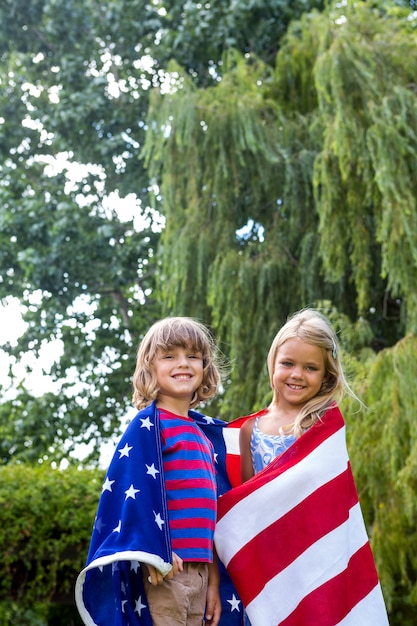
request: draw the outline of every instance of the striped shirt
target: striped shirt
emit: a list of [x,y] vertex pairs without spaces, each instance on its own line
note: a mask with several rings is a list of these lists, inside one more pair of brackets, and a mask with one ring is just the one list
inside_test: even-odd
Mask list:
[[213,540],[217,509],[217,496],[213,446],[192,418],[176,415],[164,410],[160,410],[160,416],[163,462],[168,508],[172,548],[184,561],[213,562]]

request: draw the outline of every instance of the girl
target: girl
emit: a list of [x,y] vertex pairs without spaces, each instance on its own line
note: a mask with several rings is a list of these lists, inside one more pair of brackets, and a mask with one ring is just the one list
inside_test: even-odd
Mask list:
[[219,557],[227,569],[247,612],[245,623],[255,626],[366,625],[388,626],[387,614],[370,545],[362,515],[346,447],[344,421],[337,404],[345,390],[353,395],[343,373],[336,336],[327,319],[315,310],[305,309],[292,316],[274,338],[268,356],[268,366],[273,396],[271,404],[258,413],[238,419],[242,483],[219,498],[215,541]]
[[240,430],[241,477],[243,482],[259,472],[279,454],[286,450],[294,441],[314,424],[334,402],[341,400],[344,390],[356,397],[348,386],[341,363],[336,335],[326,318],[316,310],[306,309],[293,315],[274,337],[268,356],[268,368],[273,395],[271,404],[248,419]]

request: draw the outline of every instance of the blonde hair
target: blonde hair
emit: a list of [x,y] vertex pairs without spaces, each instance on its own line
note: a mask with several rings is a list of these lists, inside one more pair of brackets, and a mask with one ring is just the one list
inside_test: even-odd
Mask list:
[[168,317],[158,321],[151,327],[143,338],[138,348],[136,366],[133,376],[133,401],[136,408],[140,409],[147,406],[157,399],[159,390],[153,366],[153,362],[158,350],[168,351],[173,347],[180,347],[190,349],[196,352],[201,352],[203,361],[203,379],[201,384],[195,392],[189,408],[194,408],[201,402],[214,396],[221,382],[220,364],[218,366],[219,353],[210,332],[204,325],[189,317]]
[[327,318],[317,310],[306,308],[292,315],[276,335],[269,350],[267,363],[271,385],[273,389],[273,379],[275,364],[278,352],[281,347],[287,340],[296,338],[320,348],[324,357],[325,379],[317,395],[306,403],[297,416],[294,425],[294,432],[297,437],[319,420],[332,403],[341,401],[345,391],[359,400],[349,386],[345,377],[340,357],[340,350],[336,334]]

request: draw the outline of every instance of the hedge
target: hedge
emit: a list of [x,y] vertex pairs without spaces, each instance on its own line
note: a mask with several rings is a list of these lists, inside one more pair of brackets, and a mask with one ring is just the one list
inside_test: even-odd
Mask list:
[[62,471],[43,465],[33,467],[21,464],[13,464],[0,467],[0,549],[2,556],[0,564],[0,626],[7,626],[74,626],[80,624],[74,605],[73,593],[76,576],[84,566],[103,477],[103,471],[71,468]]

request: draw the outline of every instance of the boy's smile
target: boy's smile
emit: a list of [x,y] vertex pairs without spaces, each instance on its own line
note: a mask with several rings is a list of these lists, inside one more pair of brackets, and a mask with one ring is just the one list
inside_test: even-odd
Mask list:
[[187,380],[191,378],[191,375],[181,374],[180,374],[172,376],[177,380]]
[[203,361],[202,354],[189,348],[184,348],[180,346],[174,346],[166,351],[159,349],[156,354],[153,365],[159,390],[158,395],[158,404],[177,413],[179,408],[190,403],[196,390],[201,385],[203,378]]

